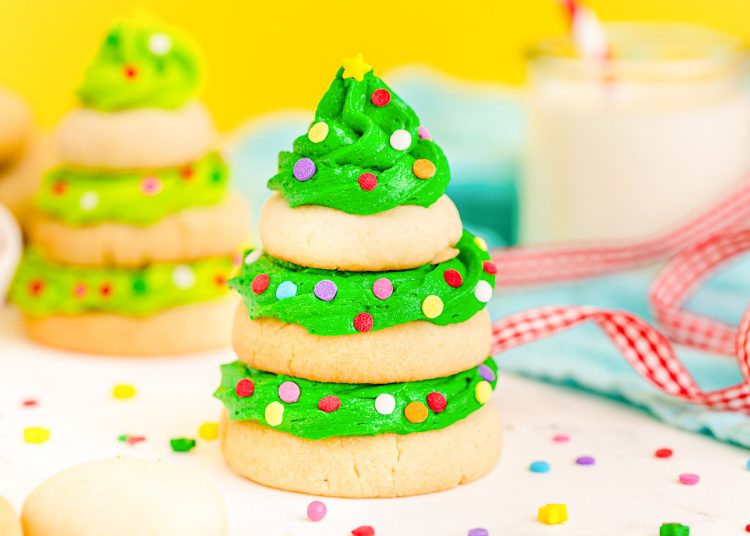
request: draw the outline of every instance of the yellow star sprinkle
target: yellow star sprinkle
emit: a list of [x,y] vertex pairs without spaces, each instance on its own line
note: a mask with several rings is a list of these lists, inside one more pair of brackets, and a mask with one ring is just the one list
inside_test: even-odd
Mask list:
[[346,58],[342,61],[344,69],[343,78],[354,78],[358,81],[362,81],[365,74],[372,70],[372,66],[364,61],[362,53],[358,53],[357,55],[351,58]]

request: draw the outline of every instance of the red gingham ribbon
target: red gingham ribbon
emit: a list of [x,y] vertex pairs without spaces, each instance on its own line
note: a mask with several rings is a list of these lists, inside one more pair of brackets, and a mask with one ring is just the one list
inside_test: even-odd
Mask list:
[[[750,250],[750,229],[744,228],[750,220],[750,175],[736,189],[702,214],[666,235],[649,240],[616,246],[562,247],[523,247],[494,251],[493,260],[498,266],[497,286],[511,286],[585,278],[635,268],[683,251],[670,262],[651,287],[650,298],[657,320],[665,326],[666,336],[643,320],[627,312],[579,306],[552,306],[518,313],[497,321],[493,327],[493,355],[522,344],[553,335],[587,321],[593,321],[606,333],[636,372],[664,392],[689,402],[704,405],[713,409],[750,412],[750,306],[746,311],[738,328],[682,309],[684,301],[716,267],[737,255]],[[704,393],[682,364],[667,336],[680,343],[735,356],[744,380],[742,384]]]

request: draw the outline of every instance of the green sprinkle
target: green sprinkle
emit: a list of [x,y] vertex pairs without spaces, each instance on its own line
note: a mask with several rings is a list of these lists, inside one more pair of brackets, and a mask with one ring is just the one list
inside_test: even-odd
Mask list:
[[196,440],[194,439],[186,438],[175,438],[170,440],[170,446],[174,452],[188,452],[193,449],[196,445]]
[[678,523],[666,523],[661,525],[660,530],[660,536],[689,536],[690,532],[689,527]]
[[118,441],[122,442],[126,442],[129,436],[127,435],[129,434],[122,434],[118,436]]

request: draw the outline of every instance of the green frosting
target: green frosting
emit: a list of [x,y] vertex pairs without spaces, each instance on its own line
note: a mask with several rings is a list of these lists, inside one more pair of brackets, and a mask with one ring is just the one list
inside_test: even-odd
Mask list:
[[92,268],[66,265],[49,261],[36,249],[28,248],[17,271],[11,292],[10,299],[27,315],[41,317],[51,315],[72,315],[90,312],[107,312],[132,316],[146,316],[172,307],[219,298],[227,294],[226,280],[233,270],[234,260],[228,257],[207,258],[188,263],[155,263],[139,269],[107,268]]
[[[221,385],[214,395],[223,402],[231,419],[236,421],[249,420],[307,439],[320,439],[337,436],[369,436],[386,433],[406,434],[444,428],[466,417],[481,407],[496,384],[497,365],[489,358],[481,365],[452,376],[420,381],[379,385],[323,383],[257,370],[239,361],[223,365]],[[337,405],[330,397],[335,397],[340,404],[330,412],[320,409],[321,405],[330,410]],[[411,422],[421,413],[427,417],[421,422]],[[392,411],[387,400],[382,400],[393,396]],[[418,407],[407,410],[408,405],[416,402]],[[246,385],[238,385],[242,380]]]
[[175,109],[184,105],[197,91],[200,81],[200,65],[198,52],[192,41],[179,31],[150,20],[131,20],[117,23],[109,31],[94,60],[87,69],[78,93],[83,105],[101,111],[109,112],[135,108],[148,107]]
[[35,202],[40,210],[69,225],[84,225],[102,222],[112,222],[136,225],[151,225],[168,215],[189,207],[214,205],[220,202],[225,194],[229,175],[226,163],[218,153],[213,152],[196,162],[180,168],[172,168],[149,171],[128,171],[120,172],[62,166],[53,169],[44,178]]
[[[289,323],[301,324],[309,333],[319,335],[340,335],[382,329],[416,320],[425,320],[438,325],[445,325],[463,322],[484,308],[494,286],[494,265],[488,262],[491,258],[473,235],[466,231],[456,246],[460,252],[455,258],[437,265],[427,264],[415,269],[386,272],[360,272],[330,271],[304,267],[285,262],[265,254],[255,259],[256,255],[248,255],[240,274],[228,283],[241,294],[250,318],[270,317]],[[460,275],[460,286],[451,286],[448,281],[455,271]],[[434,304],[438,300],[443,304],[442,312],[433,318]],[[375,294],[383,295],[382,288],[387,286],[392,285],[392,294],[382,299]],[[324,300],[319,295],[330,297],[331,285],[321,280],[331,282],[336,288],[335,298]],[[363,325],[363,316],[369,316],[372,321],[370,329],[361,329]],[[433,297],[425,304],[427,296]],[[263,284],[267,277],[267,289]]]
[[[322,121],[328,126],[328,135],[321,141],[314,141],[306,134],[294,140],[293,152],[282,152],[279,156],[279,173],[268,182],[269,188],[279,191],[292,207],[315,204],[334,208],[351,214],[368,215],[388,210],[403,204],[426,206],[433,204],[446,190],[450,177],[449,165],[443,152],[432,140],[420,137],[420,122],[414,111],[370,71],[359,82],[354,78],[344,78],[342,68],[318,105],[313,125]],[[310,179],[302,181],[295,177],[294,166],[302,158],[311,159],[317,169]],[[429,160],[436,168],[434,176],[426,179],[418,178],[413,171],[414,162],[419,159]],[[402,128],[411,135],[411,145],[405,150],[394,149],[390,143],[391,135]],[[390,101],[381,107],[373,104],[373,92],[380,89],[390,91]],[[372,190],[360,186],[359,177],[364,173],[374,174],[378,183]]]

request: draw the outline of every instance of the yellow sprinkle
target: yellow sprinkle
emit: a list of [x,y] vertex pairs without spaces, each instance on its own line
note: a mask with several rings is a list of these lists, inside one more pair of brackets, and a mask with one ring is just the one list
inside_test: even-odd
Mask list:
[[278,426],[283,420],[284,407],[279,401],[276,401],[269,403],[265,410],[265,418],[267,422],[270,426]]
[[568,519],[567,508],[565,504],[548,504],[538,509],[538,521],[549,525],[565,523]]
[[131,385],[123,384],[119,384],[114,386],[112,392],[112,396],[117,399],[128,399],[132,398],[136,395],[137,391],[135,387]]
[[491,398],[492,392],[492,387],[490,383],[486,381],[481,381],[476,384],[475,390],[475,397],[477,401],[481,404],[485,404]]
[[324,122],[317,122],[309,129],[308,133],[308,137],[311,142],[316,143],[321,142],[325,140],[329,132],[329,126]]
[[50,436],[50,431],[47,429],[39,427],[30,427],[24,429],[23,434],[24,441],[28,443],[39,444],[44,443],[49,440]]
[[442,301],[438,296],[434,295],[428,295],[422,303],[422,310],[424,314],[427,318],[436,318],[442,313],[444,305]]
[[475,240],[476,245],[483,251],[487,251],[488,247],[486,242],[482,237],[476,236],[474,240]]
[[200,425],[198,432],[198,436],[202,439],[208,441],[212,441],[218,439],[219,430],[219,426],[217,422],[205,422]]

